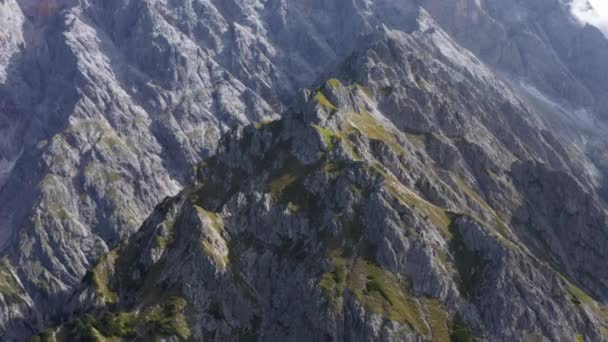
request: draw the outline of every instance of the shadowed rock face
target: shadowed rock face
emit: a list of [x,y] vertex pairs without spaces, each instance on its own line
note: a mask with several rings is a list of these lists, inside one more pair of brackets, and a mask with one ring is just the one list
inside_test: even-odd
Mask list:
[[[606,317],[603,261],[607,214],[589,184],[550,132],[538,130],[533,117],[509,88],[473,56],[458,47],[423,10],[409,33],[384,28],[366,39],[366,43],[336,69],[335,77],[313,90],[302,91],[282,119],[237,129],[222,138],[215,156],[197,165],[194,183],[159,205],[137,233],[101,259],[85,278],[71,300],[63,325],[45,332],[62,340],[80,339],[92,334],[128,339],[160,337],[200,340],[233,340],[247,337],[256,340],[448,340],[452,338],[525,341],[531,339],[566,340],[580,336],[601,340],[605,331]],[[576,223],[577,234],[564,231]],[[166,322],[160,329],[156,320]]]
[[582,107],[594,107],[604,113],[606,107],[603,101],[607,87],[605,75],[606,69],[602,62],[608,51],[608,44],[598,29],[590,26],[583,27],[572,15],[567,1],[478,1],[472,0],[454,1],[447,4],[432,0],[425,2],[426,7],[442,25],[448,31],[467,48],[488,63],[508,73],[512,77],[532,84],[550,97],[561,99],[570,104]]
[[[0,3],[0,42],[0,239],[6,256],[0,269],[0,324],[7,339],[19,339],[44,327],[65,322],[90,309],[95,320],[125,312],[141,336],[211,337],[228,339],[249,336],[271,339],[412,339],[416,336],[438,340],[461,331],[491,339],[572,339],[577,333],[598,340],[605,329],[606,272],[602,264],[606,234],[606,206],[599,198],[605,172],[601,121],[604,114],[606,40],[594,28],[577,26],[562,2],[427,1],[423,2],[281,1],[5,1]],[[87,319],[61,326],[56,336],[69,340],[82,338],[92,325],[100,334],[129,338]],[[294,97],[297,89],[334,76],[343,81]],[[142,307],[158,319],[175,316],[164,333],[156,320],[141,318]],[[87,270],[121,241],[130,241],[101,259],[80,283]],[[77,286],[70,311],[62,308]],[[197,162],[217,153],[203,168]],[[257,121],[259,128],[235,128]],[[126,239],[145,222],[134,238]]]

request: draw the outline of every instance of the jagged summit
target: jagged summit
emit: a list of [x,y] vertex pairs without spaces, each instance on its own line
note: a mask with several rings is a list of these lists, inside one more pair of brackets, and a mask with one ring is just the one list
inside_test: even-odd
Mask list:
[[177,339],[366,340],[438,340],[471,336],[493,340],[605,340],[608,268],[605,264],[607,235],[605,106],[607,42],[598,31],[572,22],[566,1],[433,0],[421,1],[304,1],[144,0],[38,1],[4,0],[0,6],[0,74],[0,246],[4,246],[0,266],[0,340],[19,341],[50,326],[39,338],[78,339],[85,336],[173,340]]
[[[487,199],[505,193],[498,189],[476,190],[475,182],[489,182],[478,176],[472,179],[454,163],[449,174],[430,156],[437,134],[404,133],[379,109],[387,93],[382,87],[345,84],[334,78],[314,91],[302,91],[298,103],[281,120],[261,123],[238,130],[222,138],[217,155],[199,164],[195,183],[158,206],[139,232],[101,260],[86,278],[72,304],[76,312],[91,312],[44,334],[66,340],[95,336],[126,338],[161,336],[186,339],[339,340],[413,340],[417,338],[438,341],[476,337],[494,340],[533,338],[566,339],[577,334],[599,340],[606,329],[606,308],[578,286],[565,267],[552,257],[552,245],[542,246],[521,235],[519,222],[508,218],[523,215],[515,211],[495,211]],[[540,163],[530,161],[514,163],[508,174],[498,166],[484,171],[492,181],[511,183],[513,200],[529,197],[519,186],[530,172],[553,173]],[[571,215],[581,217],[598,215],[572,208]],[[574,193],[584,192],[573,179],[559,182],[572,184]],[[526,312],[536,313],[525,321],[518,318]],[[495,320],[495,310],[500,310],[501,319]],[[455,159],[467,158],[456,151]],[[571,178],[561,172],[555,177]]]

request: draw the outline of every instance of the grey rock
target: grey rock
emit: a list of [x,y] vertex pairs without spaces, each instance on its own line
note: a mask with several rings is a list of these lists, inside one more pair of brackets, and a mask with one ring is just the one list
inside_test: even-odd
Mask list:
[[[423,332],[429,317],[423,315],[417,331],[385,311],[375,310],[353,290],[347,293],[337,311],[329,310],[318,276],[335,271],[337,261],[323,254],[331,249],[325,238],[348,244],[342,235],[349,230],[339,219],[361,222],[361,246],[347,246],[366,255],[348,263],[388,276],[390,284],[406,282],[415,302],[423,306],[425,295],[442,303],[451,321],[467,326],[472,334],[492,340],[571,339],[576,333],[598,341],[605,326],[605,268],[601,263],[606,236],[605,94],[607,42],[596,29],[575,24],[564,1],[307,1],[67,1],[0,1],[0,243],[8,261],[0,270],[10,276],[13,294],[0,302],[0,330],[7,340],[20,340],[30,332],[64,321],[58,312],[77,286],[73,307],[75,313],[129,310],[166,305],[148,288],[178,289],[193,311],[192,336],[201,337],[215,330],[217,339],[256,335],[270,339],[414,340],[435,337]],[[489,260],[496,268],[483,273],[479,296],[466,298],[448,235],[467,228],[460,244]],[[302,181],[284,204],[265,185],[291,172]],[[94,288],[94,270],[110,273],[112,293]],[[331,82],[293,97],[297,89],[334,76],[345,85]],[[528,186],[532,175],[542,178],[540,189]],[[527,228],[531,220],[542,235],[541,242]],[[222,219],[224,230],[216,231],[212,218]],[[217,154],[203,168],[197,161]],[[292,203],[294,193],[304,197],[303,203]],[[578,228],[574,240],[568,235],[571,225]],[[165,197],[174,196],[150,212]]]

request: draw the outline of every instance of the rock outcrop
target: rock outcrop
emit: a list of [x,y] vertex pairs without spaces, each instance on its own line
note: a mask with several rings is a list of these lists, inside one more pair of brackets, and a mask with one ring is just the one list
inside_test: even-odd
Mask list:
[[[250,1],[0,0],[0,247],[0,337],[14,341],[82,314],[92,314],[75,326],[62,325],[55,334],[70,339],[86,333],[113,335],[94,320],[128,318],[131,329],[127,335],[162,335],[226,338],[257,336],[292,339],[305,330],[309,339],[368,339],[433,338],[459,332],[501,340],[542,337],[550,340],[569,339],[578,334],[600,341],[605,331],[606,269],[605,265],[607,173],[605,146],[608,42],[597,29],[574,22],[566,1],[392,1]],[[296,90],[333,77],[338,78],[313,91]],[[75,289],[79,291],[71,310],[62,310]],[[376,280],[367,286],[361,274]],[[197,167],[204,158],[209,167]]]
[[[474,57],[454,44],[423,10],[417,20],[417,28],[408,33],[385,29],[370,37],[367,45],[347,60],[336,76],[316,89],[299,92],[295,105],[281,119],[234,130],[221,140],[216,155],[197,165],[195,182],[177,196],[165,199],[135,235],[100,260],[84,280],[60,326],[43,334],[63,340],[100,336],[123,339],[149,338],[207,340],[327,340],[370,341],[429,340],[438,341],[482,339],[503,341],[605,339],[607,320],[604,259],[608,214],[584,177],[550,132],[540,131],[515,95]],[[576,236],[565,232],[576,221]]]

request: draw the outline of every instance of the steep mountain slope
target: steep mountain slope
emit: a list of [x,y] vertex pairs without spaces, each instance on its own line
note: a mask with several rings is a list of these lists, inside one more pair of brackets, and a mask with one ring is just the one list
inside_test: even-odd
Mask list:
[[[512,92],[471,55],[456,45],[421,11],[416,29],[409,33],[384,29],[371,37],[366,46],[349,58],[337,76],[316,90],[300,92],[296,105],[280,120],[239,129],[222,138],[216,155],[197,166],[196,183],[159,205],[140,231],[98,262],[85,279],[72,304],[72,320],[39,336],[68,340],[102,336],[129,340],[153,337],[204,340],[435,340],[482,338],[490,340],[603,340],[608,326],[605,255],[608,212],[552,134],[538,128],[538,123]],[[565,233],[575,223],[576,233]]]
[[[445,189],[433,177],[414,185],[425,199],[455,213],[471,210],[488,221],[488,208],[495,208],[510,231],[535,257],[546,261],[600,301],[606,297],[605,268],[597,261],[605,241],[604,205],[594,193],[604,185],[607,165],[604,118],[606,40],[595,30],[573,22],[565,1],[393,1],[296,1],[44,0],[7,0],[0,2],[0,212],[0,245],[4,246],[1,270],[0,330],[16,339],[53,322],[65,299],[97,258],[135,231],[163,197],[176,195],[187,182],[197,161],[213,154],[220,136],[236,125],[275,119],[290,104],[296,89],[312,84],[327,69],[346,81],[370,86],[378,110],[398,131],[425,142],[424,153],[438,166]],[[459,190],[443,179],[456,173],[468,187]],[[495,75],[470,53],[458,47],[451,36],[499,72]],[[570,334],[576,326],[568,322],[566,330],[543,335]],[[573,241],[569,234],[573,225],[582,232]],[[469,186],[482,195],[465,196]],[[418,5],[430,11],[419,18]],[[499,79],[507,81],[517,93],[511,92]],[[448,33],[432,22],[435,17]],[[564,186],[569,192],[556,191],[556,186]],[[339,95],[330,102],[338,106]],[[561,203],[569,203],[565,214]],[[398,140],[393,149],[406,142]]]
[[[5,303],[0,323],[4,330],[9,321],[18,316],[29,325],[36,324],[37,318],[28,308],[33,301],[32,311],[44,316],[57,306],[99,255],[134,231],[163,197],[176,194],[191,174],[192,166],[212,152],[222,133],[232,126],[277,117],[272,113],[282,111],[284,93],[293,94],[298,87],[310,84],[317,74],[349,49],[346,38],[330,43],[310,34],[336,23],[315,13],[303,17],[296,7],[281,9],[281,2],[264,6],[243,2],[228,4],[224,1],[193,1],[179,4],[171,1],[6,1],[2,2],[3,43],[0,62],[2,79],[0,117],[0,242],[9,258],[15,275],[24,288],[25,307]],[[344,33],[356,31],[346,24],[340,24]]]

